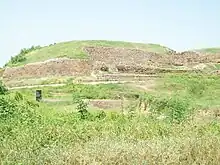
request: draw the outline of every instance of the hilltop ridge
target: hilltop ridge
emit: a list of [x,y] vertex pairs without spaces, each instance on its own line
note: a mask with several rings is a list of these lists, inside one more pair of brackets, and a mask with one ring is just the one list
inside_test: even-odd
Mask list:
[[66,57],[72,59],[84,59],[88,58],[88,54],[82,50],[85,47],[93,46],[98,47],[105,47],[122,48],[126,48],[143,50],[148,52],[152,52],[162,54],[168,54],[166,53],[173,50],[169,48],[158,44],[152,44],[136,43],[120,41],[95,40],[86,40],[84,41],[72,41],[57,43],[51,44],[48,46],[42,47],[36,46],[38,47],[29,48],[33,51],[26,53],[22,57],[23,59],[19,62],[14,63],[10,60],[6,65],[10,67],[15,66],[19,66],[24,65],[29,63],[40,62],[55,58],[59,58]]

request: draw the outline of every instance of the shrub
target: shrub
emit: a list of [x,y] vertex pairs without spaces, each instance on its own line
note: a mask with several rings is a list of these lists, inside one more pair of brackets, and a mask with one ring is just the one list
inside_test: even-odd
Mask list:
[[15,101],[10,99],[6,97],[0,97],[0,120],[10,118],[14,115],[15,115],[16,112],[18,107],[17,106],[15,103]]
[[79,118],[84,119],[89,116],[87,115],[89,114],[88,111],[88,104],[84,101],[81,99],[79,99],[75,102],[77,103],[77,107],[76,108],[78,112],[79,112],[81,117]]
[[16,119],[16,121],[20,121],[24,122],[32,121],[34,117],[36,117],[35,109],[37,106],[38,105],[30,101],[25,99],[21,94],[17,92],[14,97],[10,96],[1,96],[0,99],[0,119],[3,120],[12,120]]
[[2,95],[6,94],[7,90],[6,86],[3,84],[1,80],[0,81],[0,95]]

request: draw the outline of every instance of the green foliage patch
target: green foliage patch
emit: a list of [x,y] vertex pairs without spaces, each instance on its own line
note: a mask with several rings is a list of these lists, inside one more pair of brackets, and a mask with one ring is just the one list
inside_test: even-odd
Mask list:
[[37,50],[41,49],[41,46],[32,46],[29,48],[25,48],[21,49],[20,53],[12,57],[11,58],[9,62],[4,65],[7,66],[13,66],[18,64],[21,63],[25,62],[27,59],[26,55],[29,53],[34,51]]
[[6,87],[0,79],[0,95],[2,95],[6,94],[7,90],[8,91]]

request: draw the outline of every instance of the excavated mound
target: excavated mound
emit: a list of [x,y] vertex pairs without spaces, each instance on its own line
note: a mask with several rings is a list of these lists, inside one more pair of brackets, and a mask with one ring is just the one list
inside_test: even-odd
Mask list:
[[43,62],[30,64],[22,66],[23,67],[6,68],[3,77],[6,81],[10,80],[26,78],[37,78],[53,76],[83,76],[90,75],[97,71],[102,71],[114,73],[118,72],[121,73],[128,73],[153,74],[163,72],[184,72],[189,70],[187,69],[174,69],[175,66],[188,66],[189,64],[208,63],[220,63],[220,54],[209,55],[193,52],[185,52],[179,53],[172,51],[165,55],[154,53],[136,49],[115,48],[105,47],[85,47],[83,50],[88,54],[89,58],[86,60],[75,59],[75,60],[66,58],[54,59]]
[[91,69],[91,64],[90,66],[88,60],[73,60],[65,58],[61,58],[63,59],[55,59],[37,63],[29,64],[21,67],[7,68],[5,70],[3,77],[6,80],[18,79],[23,78],[37,78],[51,76],[74,76],[87,75],[90,73]]
[[151,73],[156,70],[158,70],[154,68],[169,68],[168,64],[163,62],[164,56],[163,58],[164,55],[159,54],[136,49],[111,48],[107,47],[85,47],[84,50],[88,54],[89,54],[93,69],[95,71],[97,70],[114,72],[129,73],[143,73],[147,74]]
[[200,63],[216,63],[220,61],[220,54],[209,55],[199,54],[195,52],[190,52],[190,51],[178,53],[174,51],[170,51],[167,55],[165,55],[134,49],[111,48],[99,47],[87,47],[83,49],[90,55],[93,65],[93,70],[111,71],[115,71],[125,73],[132,73],[153,74],[162,72],[185,72],[188,70],[186,69],[173,70],[173,66],[187,66],[191,64],[196,65]]

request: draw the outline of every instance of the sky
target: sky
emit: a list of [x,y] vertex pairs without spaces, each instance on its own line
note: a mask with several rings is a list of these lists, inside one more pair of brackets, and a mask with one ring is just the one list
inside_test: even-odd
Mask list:
[[220,47],[220,0],[18,0],[0,0],[0,66],[3,66],[10,58],[18,53],[22,48],[26,48],[35,45],[50,45],[48,44],[74,40],[114,40],[149,43],[155,43],[167,46],[178,51],[183,51],[189,49],[212,47]]

